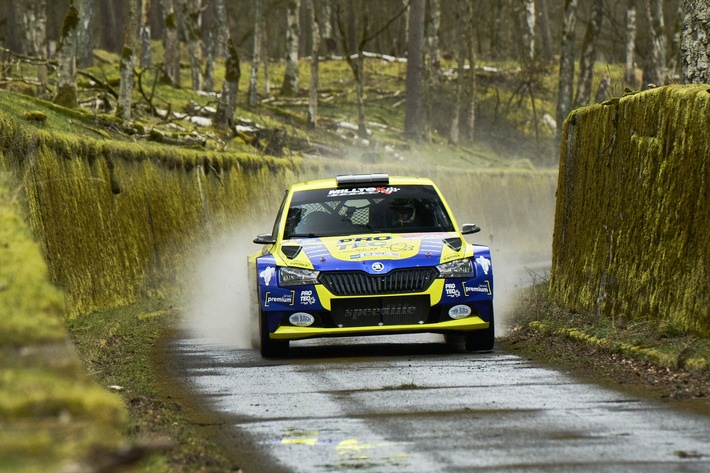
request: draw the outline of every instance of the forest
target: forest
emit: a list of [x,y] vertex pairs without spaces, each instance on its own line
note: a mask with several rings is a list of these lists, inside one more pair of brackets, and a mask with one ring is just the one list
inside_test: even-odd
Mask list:
[[[320,116],[317,109],[326,89],[339,86],[354,93],[348,100],[359,137],[367,138],[368,106],[390,93],[388,104],[405,111],[398,116],[403,137],[417,141],[440,138],[452,144],[477,142],[490,145],[496,153],[554,166],[561,124],[572,109],[633,91],[666,84],[708,82],[708,5],[701,0],[628,0],[624,2],[563,0],[394,0],[382,3],[371,0],[121,0],[2,1],[0,12],[0,86],[43,98],[71,108],[81,105],[129,119],[132,113],[155,115],[161,97],[154,82],[205,93],[218,92],[213,116],[216,127],[234,127],[237,107],[252,108],[280,98],[305,114],[304,128],[316,128]],[[406,63],[398,69],[402,80],[386,93],[378,89],[378,65],[372,59]],[[349,66],[335,71],[337,81],[329,80],[322,64],[336,60]],[[81,94],[82,79],[87,80],[102,93]],[[115,54],[102,57],[98,50]],[[111,78],[110,65],[118,69]]]

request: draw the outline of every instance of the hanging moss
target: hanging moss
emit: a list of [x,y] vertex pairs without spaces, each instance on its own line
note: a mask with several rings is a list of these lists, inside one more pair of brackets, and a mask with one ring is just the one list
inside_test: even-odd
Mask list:
[[564,126],[553,245],[552,294],[561,303],[581,311],[604,316],[669,323],[695,335],[710,336],[710,302],[708,292],[707,256],[710,252],[710,199],[707,194],[710,183],[710,97],[704,91],[707,86],[669,86],[622,97],[614,103],[589,107],[577,111]]

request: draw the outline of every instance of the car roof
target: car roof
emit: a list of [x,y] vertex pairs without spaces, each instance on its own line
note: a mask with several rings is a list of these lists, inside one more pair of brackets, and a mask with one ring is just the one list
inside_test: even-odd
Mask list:
[[433,181],[427,178],[403,176],[389,176],[385,174],[358,174],[354,175],[345,175],[334,178],[307,181],[291,185],[289,189],[293,192],[316,189],[326,189],[339,187],[337,180],[339,178],[344,178],[348,184],[340,186],[343,188],[362,187],[397,186],[411,185],[434,186]]

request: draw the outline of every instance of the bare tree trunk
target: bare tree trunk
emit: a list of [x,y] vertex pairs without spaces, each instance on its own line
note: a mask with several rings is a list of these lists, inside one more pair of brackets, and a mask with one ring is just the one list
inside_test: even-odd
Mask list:
[[225,78],[223,82],[222,91],[218,103],[215,121],[218,126],[227,126],[232,127],[234,124],[234,114],[236,110],[238,89],[238,86],[241,74],[240,67],[240,62],[237,50],[230,37],[228,40],[228,55],[225,64]]
[[80,21],[77,27],[77,42],[76,46],[77,50],[77,64],[79,68],[86,68],[90,67],[94,64],[93,53],[93,30],[94,12],[95,8],[94,4],[94,0],[77,0],[76,5]]
[[299,85],[299,79],[298,50],[300,31],[299,16],[300,4],[300,0],[288,0],[287,5],[287,20],[286,43],[286,62],[283,83],[281,90],[281,96],[292,97],[298,95]]
[[554,57],[552,42],[552,37],[550,29],[550,24],[547,4],[547,0],[536,0],[536,10],[539,21],[537,23],[539,27],[541,40],[542,54],[545,64],[549,64],[553,61]]
[[264,97],[271,97],[270,71],[269,66],[268,40],[268,36],[266,28],[264,15],[262,13],[261,29],[262,33],[261,38],[261,45],[260,47],[262,52],[261,57],[262,55],[264,74]]
[[309,21],[311,25],[311,33],[312,37],[310,54],[311,58],[311,78],[309,90],[309,104],[307,122],[308,128],[315,129],[317,125],[318,107],[318,99],[319,63],[319,49],[320,35],[319,26],[314,9],[313,0],[305,0],[305,5]]
[[710,84],[710,52],[708,48],[710,41],[710,4],[705,0],[684,0],[684,10],[681,40],[681,79],[683,83]]
[[580,75],[578,80],[575,101],[575,107],[581,107],[589,104],[591,93],[591,89],[593,73],[593,69],[596,57],[596,47],[600,32],[603,19],[603,0],[593,0],[590,20],[589,20],[582,46],[582,53],[580,61]]
[[127,15],[123,48],[121,55],[119,67],[120,77],[120,82],[116,115],[125,120],[130,120],[131,116],[132,99],[132,95],[134,83],[133,72],[135,61],[135,50],[137,23],[137,0],[127,0]]
[[467,8],[467,24],[468,28],[466,44],[471,75],[471,79],[469,82],[468,120],[468,125],[466,128],[465,138],[470,141],[473,141],[475,137],[476,125],[475,106],[476,108],[476,61],[474,45],[475,32],[474,30],[475,26],[474,23],[472,5],[468,3]]
[[204,84],[204,78],[202,72],[202,67],[204,52],[204,46],[201,37],[201,14],[202,16],[201,0],[180,0],[182,2],[182,9],[183,13],[182,17],[184,25],[185,35],[187,39],[191,70],[192,90],[203,90]]
[[635,61],[636,35],[636,0],[627,0],[626,23],[626,54],[624,80],[624,82],[632,87],[636,86]]
[[38,95],[42,95],[46,89],[48,81],[46,64],[42,63],[47,57],[47,6],[45,0],[24,0],[16,5],[20,18],[18,18],[24,37],[22,38],[24,45],[22,50],[29,55],[34,56],[40,59],[40,64],[37,65],[37,79],[40,84],[38,92]]
[[439,36],[441,16],[441,9],[440,0],[429,0],[429,21],[426,30],[426,39],[425,43],[428,68],[428,75],[429,81],[433,84],[439,84],[441,69],[441,58],[439,42]]
[[649,31],[651,42],[651,50],[648,59],[647,66],[644,71],[644,84],[660,85],[666,82],[666,47],[665,24],[663,14],[663,0],[648,0],[646,12],[650,27]]
[[216,38],[210,27],[207,34],[207,41],[205,49],[206,57],[204,75],[203,90],[207,92],[212,92],[214,87],[214,68],[216,57]]
[[68,10],[63,22],[59,48],[59,60],[58,81],[56,94],[53,102],[64,107],[73,108],[77,106],[76,56],[77,32],[77,28],[80,21],[78,12],[74,5],[73,0],[70,0]]
[[214,10],[215,14],[214,16],[216,36],[215,49],[214,53],[216,58],[224,58],[227,53],[228,55],[228,42],[230,38],[229,32],[228,21],[227,22],[228,17],[225,4],[225,0],[214,0]]
[[171,85],[178,87],[180,86],[179,51],[178,24],[174,4],[174,0],[161,0],[162,4],[164,29],[163,40],[165,55],[163,70],[164,79]]
[[248,94],[248,105],[251,107],[255,107],[257,103],[257,86],[258,70],[260,61],[260,57],[262,30],[262,15],[263,5],[262,0],[254,0],[254,25],[253,46],[251,70]]
[[336,51],[336,47],[337,47],[333,32],[332,19],[332,6],[330,1],[321,1],[317,3],[320,5],[320,16],[319,28],[321,32],[322,43],[325,48],[325,53],[326,57],[331,57]]
[[150,68],[152,64],[151,51],[151,38],[150,15],[150,0],[141,0],[141,22],[139,35],[140,37],[140,45],[141,49],[140,58],[140,64],[142,68],[146,69]]
[[561,49],[558,88],[558,98],[556,115],[557,125],[557,135],[560,135],[562,128],[562,124],[569,114],[572,109],[572,94],[574,79],[574,64],[576,25],[576,16],[577,0],[564,0],[564,17]]
[[455,103],[453,104],[452,117],[449,134],[449,143],[453,145],[458,145],[460,140],[460,112],[463,100],[463,87],[465,70],[466,50],[467,18],[468,0],[457,0],[457,63],[458,61],[455,99]]
[[423,62],[424,44],[425,0],[412,0],[409,7],[409,31],[407,53],[408,59],[406,73],[406,101],[404,125],[404,136],[419,142],[422,137],[424,115],[423,110],[423,86],[424,66]]
[[524,22],[525,26],[523,34],[524,46],[524,57],[523,62],[531,67],[535,59],[535,27],[536,21],[535,4],[535,0],[525,0],[524,8],[525,10],[525,20]]

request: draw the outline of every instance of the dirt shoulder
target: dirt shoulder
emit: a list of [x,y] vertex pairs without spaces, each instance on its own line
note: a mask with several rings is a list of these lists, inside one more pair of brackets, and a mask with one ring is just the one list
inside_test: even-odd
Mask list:
[[[710,373],[708,369],[692,371],[681,367],[664,366],[660,363],[647,360],[640,356],[619,352],[617,348],[618,344],[598,339],[591,343],[582,338],[574,338],[566,336],[564,331],[542,330],[535,324],[512,330],[504,337],[497,340],[498,346],[512,353],[563,371],[574,377],[615,389],[624,391],[641,398],[666,404],[676,408],[693,410],[699,414],[710,416]],[[645,350],[654,349],[646,344]]]

